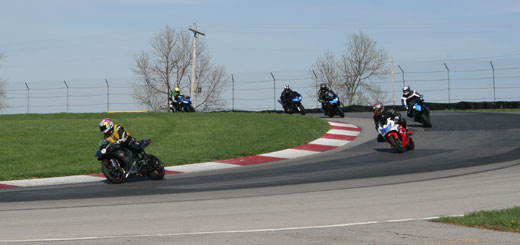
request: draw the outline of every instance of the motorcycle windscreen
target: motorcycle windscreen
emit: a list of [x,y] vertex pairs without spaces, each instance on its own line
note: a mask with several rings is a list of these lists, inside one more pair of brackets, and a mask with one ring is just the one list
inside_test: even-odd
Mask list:
[[394,123],[390,122],[386,125],[386,128],[383,124],[383,126],[378,128],[378,130],[381,134],[385,134],[393,128],[393,124]]

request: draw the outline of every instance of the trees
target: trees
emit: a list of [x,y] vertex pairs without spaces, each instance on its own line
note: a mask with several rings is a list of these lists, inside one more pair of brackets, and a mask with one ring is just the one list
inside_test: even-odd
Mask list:
[[[190,90],[190,79],[189,74],[191,70],[193,51],[192,43],[193,39],[188,30],[178,31],[168,25],[154,36],[150,43],[150,52],[144,51],[134,57],[135,64],[131,69],[138,78],[139,83],[133,85],[133,96],[140,104],[145,106],[152,111],[164,111],[168,110],[167,103],[169,94],[175,87],[179,87],[184,94],[188,95]],[[221,106],[225,105],[225,101],[221,98],[223,90],[227,85],[226,72],[224,67],[211,64],[209,56],[206,51],[205,44],[202,40],[198,40],[197,49],[197,75],[201,92],[199,95],[199,104],[195,106],[197,110],[207,111],[216,106]]]
[[[0,77],[0,110],[4,110],[7,106],[7,102],[6,93],[5,88],[6,90],[6,81],[4,80]],[[5,56],[4,55],[1,51],[0,53],[0,61],[1,63]]]
[[376,78],[380,78],[389,73],[388,60],[387,52],[383,49],[377,49],[375,41],[362,32],[356,34],[348,34],[347,41],[344,52],[337,58],[331,51],[327,51],[321,56],[317,60],[313,66],[313,70],[317,71],[317,82],[322,83],[327,83],[334,90],[335,90],[342,100],[350,105],[354,103],[356,98],[360,101],[367,100],[360,92],[361,88],[370,93],[370,97],[376,97],[376,100],[381,99],[377,97],[384,96],[373,82],[372,79]]

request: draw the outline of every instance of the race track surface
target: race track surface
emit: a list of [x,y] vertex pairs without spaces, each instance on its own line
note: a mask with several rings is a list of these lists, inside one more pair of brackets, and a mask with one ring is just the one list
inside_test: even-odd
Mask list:
[[[224,171],[180,176],[170,176],[165,180],[157,182],[145,178],[132,180],[122,185],[113,185],[100,183],[72,185],[53,187],[28,188],[4,191],[0,198],[0,202],[94,198],[101,197],[134,196],[224,190],[280,186],[345,180],[371,178],[463,168],[513,160],[520,156],[520,123],[520,114],[508,113],[436,113],[433,117],[434,128],[424,128],[419,124],[409,120],[409,127],[414,133],[413,137],[416,144],[416,149],[402,154],[395,153],[387,143],[379,143],[373,140],[358,146],[305,158]],[[361,126],[364,133],[375,135],[372,122],[366,119]],[[349,117],[365,118],[370,119],[370,114],[365,113],[347,114],[346,122]]]
[[362,128],[361,134],[353,144],[310,157],[223,170],[169,176],[163,181],[151,181],[144,178],[117,185],[106,183],[89,183],[54,186],[0,189],[0,243],[8,243],[105,244],[142,243],[169,244],[175,242],[186,244],[358,244],[374,243],[381,244],[453,243],[478,242],[486,244],[518,244],[520,237],[510,234],[457,227],[427,222],[432,216],[460,214],[483,209],[511,207],[520,204],[518,199],[520,171],[519,152],[520,126],[518,113],[432,113],[433,128],[425,128],[409,120],[409,127],[412,131],[417,149],[399,154],[394,152],[387,143],[376,143],[374,126],[369,113],[349,113],[345,119],[336,119],[355,124]]

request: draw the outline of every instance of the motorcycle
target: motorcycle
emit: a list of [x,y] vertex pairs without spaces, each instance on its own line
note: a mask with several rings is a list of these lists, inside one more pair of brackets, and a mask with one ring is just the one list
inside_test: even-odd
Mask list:
[[378,131],[386,140],[398,153],[402,153],[405,149],[412,150],[416,147],[411,136],[412,132],[405,129],[402,125],[398,124],[398,120],[394,120],[390,118],[387,118],[386,122],[379,122],[378,127]]
[[169,100],[169,106],[171,111],[174,112],[178,111],[181,112],[195,112],[195,110],[193,106],[192,105],[192,101],[190,96],[188,96],[180,95],[175,103],[177,103],[178,104],[174,105],[174,101],[170,99]]
[[421,95],[420,99],[416,97],[412,98],[409,104],[413,105],[410,109],[409,107],[408,115],[409,117],[413,117],[415,122],[417,122],[422,123],[424,127],[432,128],[432,124],[430,118],[430,111],[429,109],[424,102],[424,100]]
[[336,115],[338,115],[342,118],[345,116],[343,111],[340,106],[341,104],[338,97],[330,93],[327,93],[325,96],[326,105],[325,106],[325,112],[324,110],[325,115],[327,115],[332,118],[333,117]]
[[138,142],[142,150],[142,153],[135,153],[117,143],[110,144],[107,140],[101,140],[100,145],[94,156],[100,161],[103,174],[112,183],[124,183],[128,177],[137,175],[146,176],[153,180],[162,180],[165,174],[165,170],[162,162],[154,155],[145,153],[144,150],[151,142],[151,140],[142,140]]
[[277,101],[281,104],[283,105],[284,111],[290,114],[297,112],[298,112],[302,115],[305,115],[305,109],[301,102],[302,98],[302,96],[298,93],[293,93],[291,96],[290,100],[289,102],[285,104],[280,100]]

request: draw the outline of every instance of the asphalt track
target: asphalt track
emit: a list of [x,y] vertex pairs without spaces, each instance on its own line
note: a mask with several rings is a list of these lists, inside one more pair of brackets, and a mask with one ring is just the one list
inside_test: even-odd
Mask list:
[[[448,215],[477,209],[518,205],[514,194],[518,192],[519,163],[520,113],[432,113],[433,128],[424,128],[416,123],[409,122],[417,149],[400,154],[394,152],[387,143],[375,142],[375,132],[369,113],[350,113],[344,120],[362,127],[362,132],[354,144],[311,157],[225,170],[168,176],[163,181],[150,181],[146,179],[137,179],[121,185],[94,183],[23,188],[0,189],[0,242],[46,242],[77,243],[81,241],[111,244],[132,241],[137,244],[147,241],[166,244],[173,241],[190,244],[204,243],[241,244],[253,243],[270,244],[276,241],[286,244],[319,243],[334,244],[379,242],[394,243],[439,242],[435,234],[429,236],[434,240],[419,237],[411,240],[395,240],[398,232],[383,237],[379,232],[364,240],[359,238],[359,234],[371,234],[360,228],[344,231],[346,227],[380,226],[383,235],[393,228],[411,225],[402,229],[409,232],[422,226],[427,226],[420,232],[431,231],[433,224],[422,222],[431,215]],[[516,238],[493,233],[486,236],[493,243],[517,243]],[[268,240],[263,233],[278,231],[276,240]],[[392,219],[412,219],[397,227]],[[402,201],[387,203],[397,195],[407,196]],[[458,228],[446,229],[444,237]],[[491,181],[484,186],[477,185],[484,180]],[[473,193],[466,199],[460,197],[466,193]],[[488,198],[486,193],[502,194]],[[395,213],[385,208],[394,206]],[[459,183],[475,181],[465,185]],[[378,207],[375,202],[385,204]],[[431,206],[438,200],[444,201]],[[116,228],[106,228],[111,224]],[[426,196],[438,198],[433,200]]]

